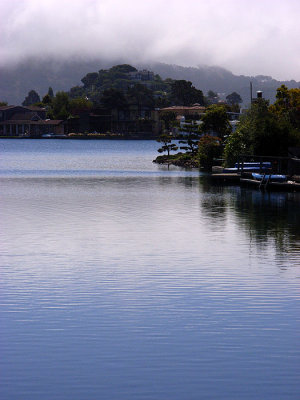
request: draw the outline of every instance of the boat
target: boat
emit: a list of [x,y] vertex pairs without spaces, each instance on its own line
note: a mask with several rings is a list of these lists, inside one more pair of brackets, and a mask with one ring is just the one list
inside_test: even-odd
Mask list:
[[300,191],[300,183],[288,179],[287,175],[272,174],[268,174],[252,173],[250,177],[248,174],[241,175],[240,182],[241,185],[254,186],[261,190],[292,191]]
[[274,182],[285,182],[288,180],[286,175],[272,174],[266,174],[256,173],[252,173],[252,178],[261,182],[267,181]]
[[230,168],[225,168],[223,169],[223,173],[228,173],[247,172],[253,172],[257,171],[262,172],[267,172],[271,171],[272,166],[271,162],[246,162],[242,163],[238,162],[240,163],[235,163],[235,166]]

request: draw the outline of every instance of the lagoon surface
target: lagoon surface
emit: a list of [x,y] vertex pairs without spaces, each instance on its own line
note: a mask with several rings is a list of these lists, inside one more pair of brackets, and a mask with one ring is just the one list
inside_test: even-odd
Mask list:
[[0,396],[1,400],[222,400],[299,400],[300,390],[300,193],[267,193],[231,186],[212,186],[205,174],[173,167],[159,166],[152,163],[157,154],[157,142],[147,141],[0,140],[0,244]]

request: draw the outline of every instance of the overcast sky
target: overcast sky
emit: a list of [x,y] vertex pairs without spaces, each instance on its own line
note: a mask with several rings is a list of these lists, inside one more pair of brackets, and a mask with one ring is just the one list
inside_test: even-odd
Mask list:
[[28,56],[41,56],[99,58],[107,60],[122,59],[131,62],[158,61],[186,66],[209,65],[216,65],[224,67],[236,74],[253,75],[261,74],[270,75],[278,79],[291,79],[300,80],[300,0],[64,0],[0,0],[0,64],[14,63]]

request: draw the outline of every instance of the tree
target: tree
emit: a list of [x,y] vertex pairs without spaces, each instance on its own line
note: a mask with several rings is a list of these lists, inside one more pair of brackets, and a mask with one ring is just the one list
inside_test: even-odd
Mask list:
[[52,87],[49,87],[48,92],[47,94],[51,97],[49,98],[53,98],[54,97],[54,93]]
[[237,129],[242,135],[245,144],[250,153],[254,155],[263,155],[286,156],[287,154],[289,130],[286,121],[278,119],[278,117],[269,110],[269,102],[263,99],[257,99],[251,106],[250,110],[241,121]]
[[36,91],[34,90],[30,90],[28,94],[24,101],[23,101],[22,105],[25,106],[29,106],[34,104],[40,102],[40,97]]
[[85,112],[89,112],[92,108],[93,104],[92,102],[85,98],[78,98],[70,100],[69,105],[70,112],[73,116],[78,115]]
[[238,93],[234,92],[232,92],[232,93],[226,96],[227,103],[230,105],[238,104],[242,103],[242,99],[240,95]]
[[42,102],[44,105],[48,105],[52,103],[52,99],[50,95],[48,94],[47,94],[43,97]]
[[278,118],[287,122],[290,126],[291,130],[293,130],[295,134],[300,136],[300,89],[295,88],[293,89],[288,89],[285,85],[281,85],[277,90],[276,99],[275,103],[270,107],[270,111],[278,116]]
[[0,107],[5,106],[9,105],[7,104],[9,103],[5,102],[0,101]]
[[170,98],[172,103],[185,106],[190,106],[198,102],[200,105],[204,105],[204,97],[202,91],[195,88],[190,81],[182,80],[176,80],[171,83],[171,91]]
[[60,91],[62,92],[57,92],[55,97],[53,98],[51,108],[49,111],[49,116],[54,119],[63,120],[67,119],[70,115],[70,105],[69,98],[67,94],[67,93]]
[[85,88],[89,88],[93,86],[91,85],[96,85],[98,78],[98,73],[94,72],[93,73],[89,73],[84,77],[81,80],[84,85]]
[[201,166],[206,170],[211,170],[213,163],[215,158],[220,157],[222,152],[221,139],[217,137],[213,137],[208,135],[204,135],[199,141],[198,150],[198,154],[200,166]]
[[249,150],[242,134],[239,130],[237,130],[234,132],[227,138],[224,150],[224,157],[226,161],[226,165],[229,166],[234,165],[234,163],[238,161],[241,155],[245,155],[249,153]]
[[137,83],[139,84],[136,84],[132,87],[128,89],[127,94],[127,99],[129,104],[138,105],[139,108],[145,107],[148,108],[153,108],[155,103],[152,91],[145,86],[141,84]]
[[128,64],[119,64],[121,65],[117,65],[110,68],[110,72],[116,73],[114,72],[126,73],[126,74],[130,72],[136,72],[137,70],[136,68]]
[[77,86],[70,88],[69,94],[68,92],[70,98],[74,99],[75,98],[82,97],[86,94],[87,94],[86,90],[83,87]]
[[219,105],[210,105],[207,109],[204,115],[201,117],[202,123],[200,126],[200,131],[205,134],[215,134],[219,137],[223,139],[230,134],[232,130],[226,110],[225,106]]
[[118,108],[123,109],[127,107],[128,105],[127,101],[122,91],[119,90],[114,88],[105,89],[100,100],[102,105],[106,108],[106,109],[111,110],[115,108],[118,109]]
[[161,116],[160,114],[160,119],[164,122],[165,128],[165,129],[169,131],[170,129],[171,122],[172,122],[176,120],[176,113],[175,113],[171,111],[167,111],[169,112],[164,112]]
[[247,154],[251,155],[280,156],[287,156],[289,146],[295,145],[297,138],[294,133],[294,130],[290,122],[279,113],[276,112],[276,107],[269,105],[268,101],[262,98],[253,102],[249,111],[241,119],[236,131],[228,137],[225,145],[224,154],[227,164],[229,165],[236,161],[240,155]]
[[207,93],[207,100],[209,104],[213,104],[218,103],[219,99],[219,97],[218,93],[215,92],[211,90],[210,89]]
[[198,144],[200,135],[199,132],[188,132],[187,134],[182,136],[182,138],[179,142],[180,144],[184,144],[184,146],[180,146],[180,149],[185,150],[185,151],[190,153],[193,155],[197,153],[198,149]]
[[166,134],[162,134],[156,141],[163,144],[161,148],[158,149],[159,154],[160,153],[167,152],[167,156],[169,159],[170,153],[171,151],[175,151],[179,148],[175,145],[177,144],[172,144],[172,139],[173,139],[170,135]]

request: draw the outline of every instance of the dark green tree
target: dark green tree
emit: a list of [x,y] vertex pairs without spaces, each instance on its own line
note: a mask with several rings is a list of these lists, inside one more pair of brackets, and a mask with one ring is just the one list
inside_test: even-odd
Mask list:
[[232,93],[226,96],[227,103],[230,105],[238,104],[242,103],[242,99],[240,95],[238,93],[234,92],[232,92]]
[[110,72],[115,73],[115,72],[126,73],[126,74],[130,72],[136,72],[137,70],[136,68],[128,64],[119,64],[121,65],[112,66],[114,67],[110,68]]
[[76,116],[82,113],[86,112],[90,112],[93,106],[93,103],[87,99],[85,98],[75,98],[77,99],[72,99],[69,101],[69,105],[70,113],[74,116]]
[[249,148],[247,148],[247,142],[243,136],[241,132],[240,133],[238,128],[236,131],[230,134],[226,141],[225,147],[224,150],[224,156],[226,163],[227,166],[231,166],[235,164],[234,163],[238,161],[241,155],[245,155],[249,154]]
[[206,170],[211,170],[212,167],[214,163],[214,159],[220,157],[222,153],[221,139],[220,138],[207,135],[203,135],[205,136],[201,137],[199,142],[198,149],[199,165],[202,167]]
[[28,106],[32,105],[36,103],[38,103],[42,100],[40,100],[40,96],[38,94],[35,90],[30,90],[28,94],[24,101],[23,101],[22,105],[24,106]]
[[51,97],[49,98],[53,98],[54,97],[54,93],[52,87],[49,87],[48,92],[47,94]]
[[300,137],[295,134],[295,130],[286,117],[284,112],[283,114],[277,112],[276,107],[269,105],[268,101],[262,98],[253,102],[247,114],[242,117],[236,131],[230,135],[226,142],[224,154],[227,164],[230,164],[237,160],[238,156],[243,154],[267,156],[287,156],[288,152],[288,147],[296,145]]
[[128,89],[127,94],[127,99],[129,104],[133,104],[137,105],[141,107],[153,108],[155,103],[153,95],[153,92],[145,86],[141,84],[138,83]]
[[213,104],[218,103],[219,99],[219,97],[218,93],[215,92],[211,90],[210,89],[207,93],[206,99],[207,99],[208,104]]
[[180,150],[184,150],[192,155],[196,154],[198,150],[198,146],[200,135],[198,131],[192,132],[191,131],[186,134],[187,135],[182,135],[182,137],[180,141],[179,139],[179,143],[184,145],[185,146],[180,146]]
[[159,153],[167,152],[168,159],[170,156],[170,152],[172,151],[176,151],[178,148],[176,144],[172,143],[173,137],[167,134],[162,134],[157,140],[157,142],[162,143],[162,148],[161,146],[158,150]]
[[257,101],[253,102],[249,111],[239,124],[238,129],[242,136],[249,152],[254,155],[263,155],[286,156],[289,143],[288,136],[289,138],[289,128],[286,121],[278,119],[270,110],[268,101],[261,99],[257,99]]
[[110,88],[105,90],[104,91],[101,98],[101,103],[103,107],[109,110],[116,109],[123,109],[128,107],[128,104],[126,99],[122,91],[119,90],[114,88]]
[[50,104],[52,103],[52,99],[50,95],[48,94],[47,94],[43,97],[42,102],[44,106],[45,104],[45,106]]
[[167,112],[163,112],[165,113],[161,114],[160,118],[164,123],[164,128],[168,131],[169,131],[171,127],[171,123],[176,120],[176,113],[172,112],[173,111],[169,111]]
[[71,88],[68,94],[71,99],[78,98],[78,97],[80,98],[87,94],[87,92],[83,87],[79,86],[76,86]]
[[276,100],[274,104],[270,106],[270,111],[276,115],[277,115],[279,119],[285,121],[289,124],[294,135],[300,136],[300,88],[289,89],[284,85],[282,85],[277,89]]
[[98,73],[94,72],[90,73],[89,73],[84,77],[81,80],[84,85],[85,88],[89,88],[97,84],[98,77]]
[[7,104],[9,103],[5,102],[0,101],[0,107],[5,106],[9,105]]
[[171,83],[171,90],[170,99],[173,104],[186,106],[190,106],[196,103],[201,104],[199,105],[204,105],[204,97],[202,91],[195,88],[190,81],[182,80],[176,80]]
[[222,105],[215,105],[215,104],[208,107],[204,115],[201,117],[202,123],[200,126],[201,133],[208,134],[214,134],[222,139],[230,134],[232,130],[227,113],[226,112],[226,108]]
[[51,107],[48,112],[48,114],[51,118],[59,120],[65,120],[71,115],[70,112],[70,103],[69,98],[67,93],[60,91],[62,92],[57,92],[55,97],[52,99],[52,103]]
[[181,150],[185,150],[186,152],[191,154],[192,156],[196,154],[198,149],[198,144],[200,137],[201,133],[199,130],[199,126],[192,121],[192,123],[187,124],[180,130],[186,132],[186,133],[181,135],[179,142],[181,144],[180,148]]

